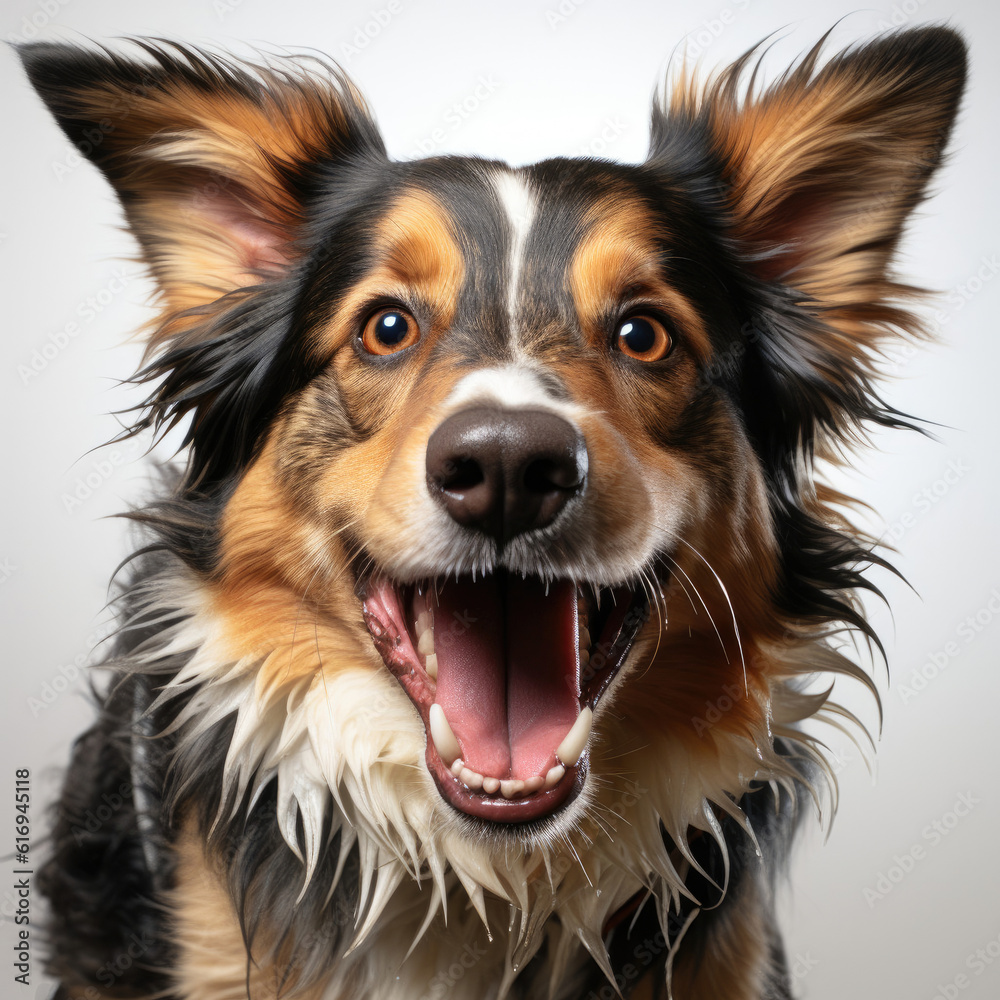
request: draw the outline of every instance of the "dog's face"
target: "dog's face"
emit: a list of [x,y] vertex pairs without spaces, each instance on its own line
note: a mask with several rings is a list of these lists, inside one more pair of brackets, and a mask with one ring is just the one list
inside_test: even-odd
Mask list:
[[[415,708],[411,725],[427,746],[426,765],[441,795],[460,812],[501,824],[538,819],[557,811],[585,785],[592,716],[600,729],[624,668],[643,663],[664,627],[708,629],[704,599],[735,651],[732,617],[709,573],[722,573],[740,619],[761,620],[776,571],[764,478],[732,402],[703,375],[721,342],[736,342],[741,334],[732,291],[739,281],[722,243],[699,229],[691,201],[650,169],[557,160],[519,171],[497,164],[456,158],[360,171],[350,180],[365,211],[360,231],[333,208],[328,230],[304,290],[302,335],[314,356],[318,374],[286,401],[228,505],[221,528],[220,566],[246,609],[285,588],[290,602],[332,600],[341,616],[365,620],[370,636],[356,637],[347,660],[391,671]],[[690,588],[682,610],[662,594],[675,572]],[[727,681],[743,683],[743,662],[735,655]],[[659,726],[630,709],[630,726]],[[715,635],[711,663],[726,661]],[[330,697],[336,699],[336,666],[329,670]],[[633,684],[664,685],[655,674]]]
[[819,639],[833,621],[862,625],[851,599],[868,545],[837,514],[838,497],[813,481],[812,459],[832,456],[863,421],[901,422],[871,391],[874,351],[891,330],[915,325],[887,268],[904,220],[941,156],[963,82],[962,44],[945,30],[911,32],[842,54],[818,71],[816,50],[772,89],[741,97],[741,63],[702,92],[682,81],[667,110],[654,111],[650,156],[641,166],[556,158],[524,169],[467,157],[391,163],[361,100],[348,83],[292,64],[252,69],[187,51],[148,47],[148,65],[43,45],[25,50],[30,74],[69,134],[114,182],[162,293],[148,422],[169,424],[191,414],[191,464],[176,496],[154,514],[169,547],[185,561],[156,598],[184,616],[155,656],[191,651],[170,692],[189,695],[176,724],[191,740],[236,717],[224,767],[225,804],[250,799],[275,780],[282,834],[313,872],[331,821],[374,845],[372,859],[411,858],[414,871],[451,864],[476,903],[485,888],[520,903],[554,855],[578,857],[609,831],[602,851],[628,873],[578,921],[594,926],[650,878],[680,885],[673,866],[694,828],[710,831],[752,782],[800,778],[774,742],[823,703],[788,683],[813,670],[857,671]]

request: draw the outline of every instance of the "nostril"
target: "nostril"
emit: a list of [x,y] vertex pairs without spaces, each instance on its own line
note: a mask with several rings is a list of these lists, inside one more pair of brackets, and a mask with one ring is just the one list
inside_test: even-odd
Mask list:
[[474,458],[457,458],[446,461],[440,471],[433,476],[435,484],[441,489],[449,492],[456,493],[472,489],[486,481],[482,467]]
[[524,470],[523,479],[524,486],[530,493],[543,494],[559,491],[576,489],[582,483],[576,462],[559,461],[546,458],[542,458],[529,463]]

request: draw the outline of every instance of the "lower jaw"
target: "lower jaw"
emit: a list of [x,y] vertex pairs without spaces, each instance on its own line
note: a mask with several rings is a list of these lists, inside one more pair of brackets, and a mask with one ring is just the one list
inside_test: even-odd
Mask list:
[[586,755],[570,768],[559,782],[550,789],[535,792],[522,798],[505,799],[498,796],[488,796],[468,788],[453,775],[438,753],[432,741],[428,738],[425,758],[427,767],[443,799],[458,811],[474,818],[497,823],[511,824],[526,823],[547,818],[573,801],[584,788],[588,771],[588,759]]

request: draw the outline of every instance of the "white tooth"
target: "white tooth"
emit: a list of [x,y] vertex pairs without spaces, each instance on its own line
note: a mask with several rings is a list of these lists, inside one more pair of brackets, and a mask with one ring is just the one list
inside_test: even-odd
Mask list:
[[569,731],[556,750],[556,756],[563,765],[570,767],[576,764],[583,752],[590,737],[593,715],[592,711],[589,706],[585,706]]
[[433,628],[433,612],[428,608],[418,613],[416,617],[415,626],[415,631],[418,636]]
[[433,629],[429,628],[419,634],[417,652],[425,656],[435,653],[434,634]]
[[435,703],[430,706],[429,719],[431,737],[438,752],[445,764],[449,766],[461,755],[461,748],[445,715],[443,708],[439,704]]
[[494,794],[501,788],[501,780],[494,777],[484,777],[483,782],[483,790],[489,794]]
[[429,677],[436,679],[438,674],[438,666],[437,655],[433,653],[426,656],[425,669]]
[[549,769],[544,780],[544,785],[545,789],[549,789],[555,786],[562,778],[565,774],[565,768],[561,765],[556,765]]
[[579,646],[583,649],[589,649],[592,642],[589,630],[586,626],[580,626],[579,633]]
[[450,768],[451,773],[456,777],[458,777],[464,767],[464,762],[461,758],[457,758],[452,764]]
[[500,789],[504,798],[511,799],[522,791],[525,782],[518,779],[509,779],[500,782]]
[[483,787],[484,779],[482,775],[472,770],[467,767],[463,767],[458,777],[466,786],[473,790],[478,790]]
[[523,786],[523,792],[526,796],[532,794],[540,789],[543,785],[545,779],[541,776],[533,776],[533,777],[524,781]]

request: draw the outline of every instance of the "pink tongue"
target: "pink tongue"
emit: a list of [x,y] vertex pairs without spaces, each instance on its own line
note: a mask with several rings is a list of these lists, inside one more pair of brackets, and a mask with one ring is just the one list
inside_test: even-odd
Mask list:
[[434,609],[435,651],[438,663],[436,701],[441,705],[462,748],[465,765],[486,776],[526,779],[543,773],[555,763],[554,752],[580,713],[577,658],[578,641],[575,585],[567,580],[546,585],[537,579],[522,580],[519,576],[504,574],[445,583]]

